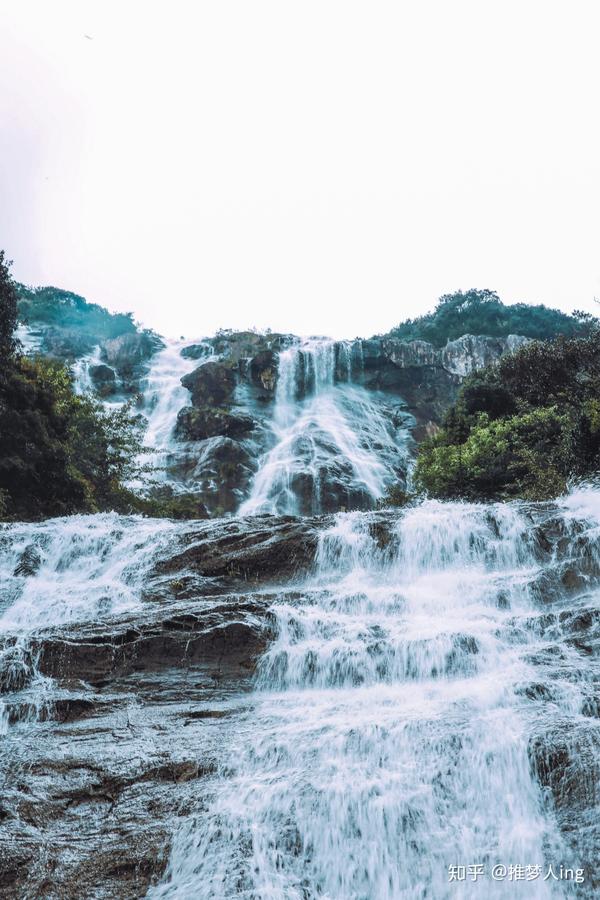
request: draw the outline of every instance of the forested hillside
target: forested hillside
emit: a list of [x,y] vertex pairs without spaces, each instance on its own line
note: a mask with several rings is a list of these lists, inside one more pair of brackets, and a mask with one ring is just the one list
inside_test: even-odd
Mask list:
[[[15,332],[23,301],[22,295],[10,276],[10,264],[0,250],[0,518],[32,518],[111,509],[128,510],[136,505],[136,498],[122,483],[136,472],[136,460],[141,447],[139,417],[126,405],[117,410],[108,411],[93,396],[75,396],[69,369],[58,362],[42,358],[28,359],[21,355]],[[51,298],[41,290],[37,296],[45,298],[43,308],[49,317],[58,315],[61,310],[74,322],[94,322],[94,327],[109,327],[110,314],[93,305],[89,316],[79,297],[72,305],[54,293]]]
[[591,318],[589,314],[576,311],[571,315],[545,306],[521,303],[505,305],[494,291],[472,289],[465,292],[460,291],[441,296],[434,311],[425,315],[404,321],[389,332],[389,336],[408,341],[415,340],[427,341],[439,347],[465,334],[484,335],[495,337],[504,337],[512,333],[535,339],[549,339],[559,335],[572,336],[585,333]]

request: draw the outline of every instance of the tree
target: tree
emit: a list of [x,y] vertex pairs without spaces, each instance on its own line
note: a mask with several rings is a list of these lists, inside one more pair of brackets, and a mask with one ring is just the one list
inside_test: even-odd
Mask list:
[[7,260],[4,251],[0,249],[0,364],[4,364],[15,352],[17,345],[14,335],[17,324],[17,297],[10,271],[11,261]]

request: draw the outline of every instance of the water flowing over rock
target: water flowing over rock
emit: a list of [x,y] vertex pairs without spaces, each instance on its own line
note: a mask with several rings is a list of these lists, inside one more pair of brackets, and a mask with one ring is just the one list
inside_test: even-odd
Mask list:
[[121,381],[125,393],[135,393],[139,391],[141,378],[148,372],[148,362],[155,353],[165,345],[157,335],[146,332],[138,332],[130,334],[125,334],[104,342],[101,346],[101,359],[116,371]]
[[369,394],[353,377],[362,375],[361,346],[319,339],[306,341],[279,353],[278,377],[272,423],[273,445],[258,461],[258,469],[250,495],[240,508],[242,515],[260,512],[301,514],[307,515],[341,509],[370,507],[394,481],[404,481],[408,464],[408,428],[410,418],[402,404]]
[[0,882],[6,897],[193,897],[202,900],[275,897],[424,898],[449,896],[448,866],[481,863],[489,874],[472,888],[488,896],[513,897],[516,884],[490,880],[495,863],[584,871],[584,882],[529,880],[527,897],[593,897],[598,889],[600,748],[599,697],[600,496],[586,488],[554,504],[469,504],[429,502],[401,511],[367,511],[306,518],[267,515],[181,523],[105,514],[1,526],[0,533],[0,764],[3,780],[0,826]]

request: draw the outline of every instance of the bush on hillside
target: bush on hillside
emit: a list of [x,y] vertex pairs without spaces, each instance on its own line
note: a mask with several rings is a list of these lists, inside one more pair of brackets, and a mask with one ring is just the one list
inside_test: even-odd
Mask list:
[[438,434],[424,442],[419,451],[415,473],[416,486],[432,496],[445,498],[496,499],[516,497],[542,499],[555,496],[565,489],[569,478],[589,477],[600,469],[600,329],[595,328],[585,337],[571,338],[561,337],[554,341],[532,343],[466,380],[453,407],[449,410]]

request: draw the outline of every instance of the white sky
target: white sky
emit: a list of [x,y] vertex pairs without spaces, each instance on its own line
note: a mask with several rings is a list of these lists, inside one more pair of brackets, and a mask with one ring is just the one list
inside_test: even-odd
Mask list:
[[146,325],[168,335],[211,333],[215,328],[253,326],[345,337],[373,334],[432,307],[439,294],[470,286],[496,289],[504,299],[599,311],[592,298],[600,295],[600,53],[600,4],[595,0],[395,0],[188,0],[0,0],[0,244],[14,261],[14,276],[28,283],[61,285],[115,310],[131,310]]

